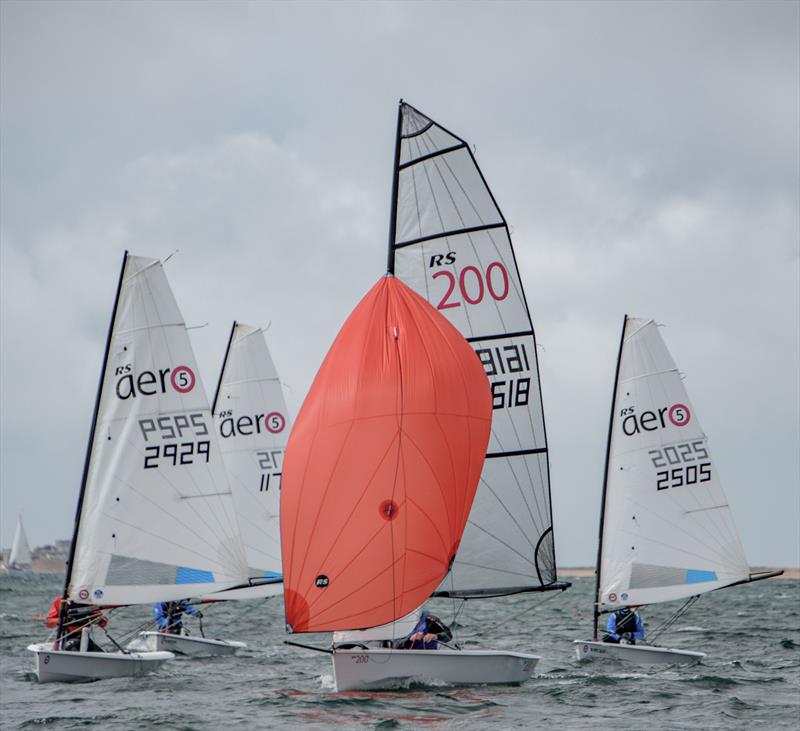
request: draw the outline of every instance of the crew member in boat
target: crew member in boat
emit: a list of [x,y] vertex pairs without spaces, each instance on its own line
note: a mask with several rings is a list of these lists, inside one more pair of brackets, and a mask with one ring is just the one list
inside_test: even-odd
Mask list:
[[418,622],[410,634],[399,642],[399,649],[425,649],[436,650],[439,642],[450,642],[452,638],[452,633],[449,627],[434,615],[423,612]]
[[643,640],[645,635],[644,628],[644,624],[635,607],[625,607],[609,615],[607,623],[607,633],[603,638],[604,642],[619,644],[623,639],[629,644],[635,645],[637,640]]
[[198,618],[202,618],[202,613],[189,603],[188,599],[168,602],[163,602],[153,605],[153,611],[156,622],[159,629],[164,632],[174,634],[181,634],[183,627],[182,622],[184,613]]
[[[68,602],[64,624],[65,633],[62,637],[60,649],[67,651],[79,651],[81,646],[81,640],[83,628],[90,629],[92,625],[97,624],[102,627],[107,626],[107,621],[99,608],[93,605],[79,604]],[[59,594],[53,601],[47,615],[46,626],[52,628],[58,628],[62,598]],[[88,634],[86,650],[90,652],[105,652]]]

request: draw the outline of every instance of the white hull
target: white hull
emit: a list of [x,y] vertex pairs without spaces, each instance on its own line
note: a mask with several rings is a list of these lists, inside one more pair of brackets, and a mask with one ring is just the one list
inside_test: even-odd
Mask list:
[[627,645],[601,642],[597,641],[574,641],[577,659],[581,662],[596,659],[615,659],[644,666],[687,664],[692,664],[698,662],[705,657],[705,653],[654,646],[642,645]]
[[157,669],[166,661],[175,658],[172,652],[144,652],[140,653],[102,652],[86,652],[53,650],[51,642],[29,645],[27,649],[34,653],[36,662],[35,671],[39,682],[84,682],[93,680],[123,677],[138,677],[143,676]]
[[201,637],[172,634],[152,631],[140,633],[138,641],[134,641],[136,647],[144,647],[148,652],[167,651],[173,653],[190,656],[203,656],[232,655],[241,649],[245,648],[246,644],[238,641],[209,639]]
[[409,682],[438,685],[442,684],[461,685],[486,684],[520,684],[532,675],[540,657],[523,653],[483,650],[470,650],[456,651],[442,648],[437,650],[400,650],[386,649],[334,650],[332,655],[334,676],[337,691],[400,687]]

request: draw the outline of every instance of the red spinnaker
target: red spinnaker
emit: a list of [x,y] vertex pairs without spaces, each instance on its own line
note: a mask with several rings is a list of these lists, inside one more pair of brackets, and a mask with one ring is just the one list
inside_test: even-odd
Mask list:
[[308,632],[362,629],[393,621],[420,606],[442,581],[458,547],[477,487],[490,434],[492,409],[488,380],[478,357],[460,333],[431,305],[393,276],[383,277],[360,302],[341,329],[319,371],[296,420],[286,450],[281,489],[281,522],[286,620],[291,632]]

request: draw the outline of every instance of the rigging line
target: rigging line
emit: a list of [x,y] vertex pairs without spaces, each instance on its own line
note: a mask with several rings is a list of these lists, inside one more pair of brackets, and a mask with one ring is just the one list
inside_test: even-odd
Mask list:
[[273,597],[263,597],[261,601],[253,604],[238,613],[231,619],[214,629],[213,634],[219,635],[224,629],[237,622],[249,614],[262,606]]
[[[555,592],[551,592],[538,603],[533,602],[530,606],[521,612],[506,619],[501,622],[492,624],[492,633],[496,632],[497,628],[504,626],[510,622],[518,620],[521,617],[535,609],[539,609],[546,602],[561,594]],[[475,636],[480,637],[486,636],[488,632],[478,632]]]
[[654,643],[657,638],[675,624],[675,622],[689,610],[700,597],[700,595],[695,595],[688,598],[686,602],[677,610],[659,627],[654,630],[650,635],[648,639],[650,643]]

